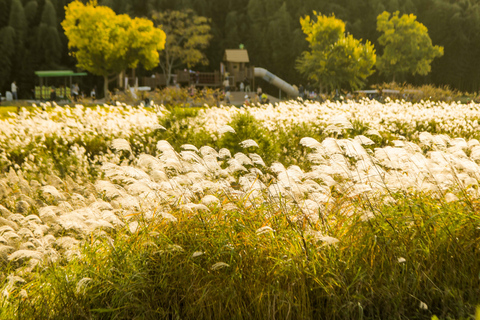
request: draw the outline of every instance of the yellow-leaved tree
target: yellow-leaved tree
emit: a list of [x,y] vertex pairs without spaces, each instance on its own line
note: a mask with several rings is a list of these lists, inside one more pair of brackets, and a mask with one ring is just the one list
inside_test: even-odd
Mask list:
[[90,72],[104,77],[104,88],[105,96],[108,97],[108,80],[110,76],[115,76],[128,68],[135,68],[140,63],[148,70],[157,66],[159,62],[159,50],[164,49],[166,37],[165,33],[160,29],[155,27],[151,21],[143,18],[132,19],[127,15],[118,15],[108,7],[97,5],[97,1],[91,1],[86,5],[77,0],[67,5],[65,19],[61,24],[69,41],[68,46],[77,61],[77,66]]

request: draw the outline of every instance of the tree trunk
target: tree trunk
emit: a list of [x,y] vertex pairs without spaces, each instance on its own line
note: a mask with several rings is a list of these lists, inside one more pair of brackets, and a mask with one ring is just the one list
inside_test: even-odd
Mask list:
[[165,74],[166,82],[166,87],[168,87],[170,83],[171,79],[171,75],[170,72],[168,72]]
[[104,93],[105,101],[107,104],[109,97],[108,85],[109,83],[109,77],[104,75]]

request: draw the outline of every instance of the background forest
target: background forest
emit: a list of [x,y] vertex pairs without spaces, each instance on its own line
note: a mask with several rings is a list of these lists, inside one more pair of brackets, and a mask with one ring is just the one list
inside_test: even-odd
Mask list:
[[[396,81],[405,81],[417,85],[428,83],[439,85],[446,85],[459,90],[472,92],[477,91],[480,84],[480,63],[476,62],[480,54],[480,0],[368,0],[364,1],[350,0],[327,1],[322,0],[209,0],[98,0],[99,4],[109,6],[117,13],[127,13],[133,17],[151,17],[154,11],[193,9],[198,15],[210,18],[212,39],[206,53],[210,65],[195,67],[201,71],[218,70],[226,48],[238,48],[239,44],[244,44],[253,65],[263,67],[291,83],[305,83],[306,81],[295,68],[295,61],[308,46],[299,22],[300,17],[311,14],[313,10],[327,15],[334,13],[336,17],[346,22],[347,32],[358,38],[370,40],[375,46],[378,54],[382,54],[378,41],[380,34],[376,29],[376,17],[384,11],[416,14],[417,20],[427,27],[433,43],[444,47],[444,56],[435,60],[432,65],[432,72],[427,76],[410,76]],[[65,16],[65,7],[71,0],[0,0],[0,92],[8,91],[11,81],[16,80],[20,87],[20,97],[27,98],[35,84],[34,70],[75,69],[75,60],[68,53],[66,37],[60,24]],[[368,80],[371,84],[391,81],[375,72]],[[96,82],[93,76],[89,81]]]

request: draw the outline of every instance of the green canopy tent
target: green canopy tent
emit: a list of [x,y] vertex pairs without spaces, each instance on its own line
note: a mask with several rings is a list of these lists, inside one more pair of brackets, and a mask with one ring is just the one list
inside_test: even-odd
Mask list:
[[52,70],[50,71],[35,71],[35,75],[39,77],[40,81],[40,86],[38,92],[36,87],[35,94],[35,99],[43,99],[48,97],[48,93],[45,94],[44,90],[44,86],[48,88],[48,78],[64,78],[63,96],[67,98],[67,80],[69,80],[69,85],[68,89],[72,87],[72,77],[87,76],[86,72],[77,73],[70,70]]

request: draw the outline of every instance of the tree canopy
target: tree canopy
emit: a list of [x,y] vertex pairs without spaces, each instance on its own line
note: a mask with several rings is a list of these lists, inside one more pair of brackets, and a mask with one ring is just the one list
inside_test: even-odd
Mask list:
[[163,49],[165,44],[165,33],[160,29],[154,27],[153,22],[142,18],[131,19],[127,14],[118,15],[110,8],[103,6],[98,6],[95,2],[91,2],[86,5],[78,1],[74,1],[67,6],[65,20],[61,22],[68,40],[68,45],[77,61],[77,66],[94,74],[103,76],[105,81],[104,85],[105,93],[108,93],[108,76],[115,75],[128,68],[134,68],[141,62],[146,69],[151,69],[157,65],[159,60],[159,50]]
[[174,68],[185,65],[190,68],[198,64],[208,64],[208,60],[205,54],[202,50],[207,47],[211,38],[210,29],[207,18],[196,15],[192,9],[180,11],[172,11],[156,12],[153,16],[154,21],[166,32],[166,41],[164,50],[160,54],[160,65],[167,80],[167,86],[170,82],[170,76]]
[[434,58],[439,57],[443,55],[443,47],[437,46],[433,46],[426,27],[416,20],[416,16],[412,14],[408,15],[405,14],[400,17],[398,11],[392,14],[385,11],[377,17],[377,30],[383,33],[378,40],[380,45],[384,46],[384,51],[377,61],[377,68],[382,73],[393,76],[393,81],[397,75],[413,74],[426,75],[431,71],[431,64]]
[[310,49],[309,51],[304,51],[297,62],[297,69],[311,80],[321,87],[333,90],[335,89],[346,88],[355,90],[361,87],[365,82],[366,78],[374,72],[373,67],[375,65],[376,57],[373,45],[368,41],[364,44],[350,35],[345,35],[345,23],[334,16],[328,17],[314,12],[316,22],[308,15],[300,20],[303,32],[306,34]]

